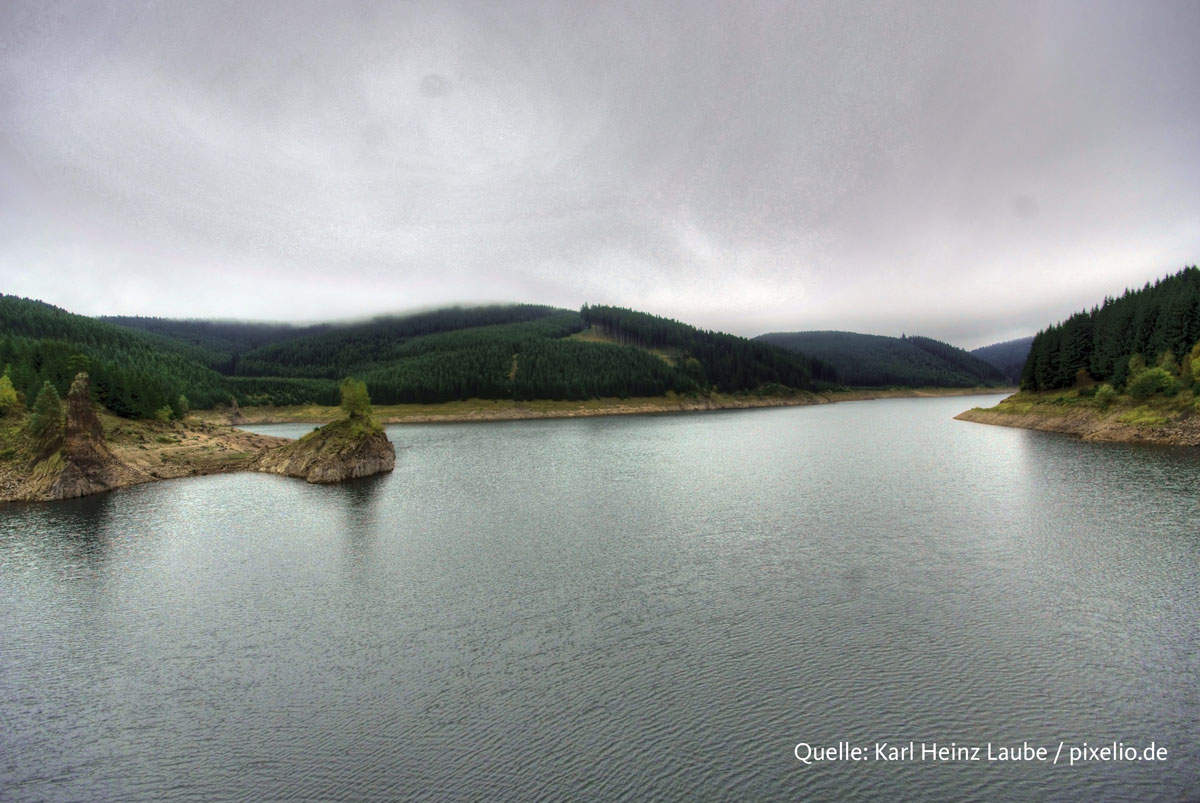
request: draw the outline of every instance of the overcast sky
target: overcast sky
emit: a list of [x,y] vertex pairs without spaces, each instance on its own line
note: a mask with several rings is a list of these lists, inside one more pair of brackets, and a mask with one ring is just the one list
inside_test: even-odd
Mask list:
[[748,336],[774,330],[839,329],[883,334],[924,333],[968,348],[1026,334],[1110,295],[1200,260],[1200,2],[847,2],[378,2],[0,2],[0,292],[35,297],[84,314],[325,320],[461,302],[522,301],[577,307],[584,302],[622,305]]

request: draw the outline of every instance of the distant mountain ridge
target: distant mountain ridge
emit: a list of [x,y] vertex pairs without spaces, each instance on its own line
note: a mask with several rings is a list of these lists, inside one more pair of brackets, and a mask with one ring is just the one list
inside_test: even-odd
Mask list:
[[961,349],[930,338],[915,336],[893,337],[838,331],[807,331],[764,334],[754,339],[801,352],[834,367],[838,383],[859,387],[955,387],[1000,386],[1006,382],[1005,374],[995,366]]
[[1034,337],[1030,336],[993,344],[972,350],[971,354],[991,364],[1002,371],[1007,382],[1015,386],[1019,384],[1023,368],[1029,354]]

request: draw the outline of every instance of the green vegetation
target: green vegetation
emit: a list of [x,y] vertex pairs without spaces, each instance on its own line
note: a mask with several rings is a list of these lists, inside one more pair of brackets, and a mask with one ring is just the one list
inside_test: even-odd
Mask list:
[[338,382],[349,375],[356,378],[350,401],[367,397],[381,404],[435,404],[470,399],[530,402],[537,400],[586,401],[591,399],[736,394],[776,395],[817,388],[835,375],[830,366],[772,345],[697,329],[678,322],[619,308],[586,306],[578,312],[533,304],[446,309],[348,324],[295,327],[285,325],[137,318],[91,319],[31,300],[0,296],[0,364],[8,365],[12,395],[0,384],[0,407],[25,406],[48,383],[62,397],[76,372],[89,372],[95,400],[120,416],[147,420],[176,421],[193,411],[234,403],[239,406],[336,405],[346,396]]
[[329,324],[301,327],[283,323],[259,323],[232,321],[188,320],[165,319],[152,317],[106,316],[99,320],[165,337],[195,347],[209,366],[223,374],[235,373],[239,356],[244,352],[279,341],[302,336],[316,334],[331,328]]
[[18,405],[18,397],[15,389],[6,371],[4,375],[0,376],[0,416],[6,415]]
[[225,379],[206,365],[205,352],[184,343],[73,314],[41,302],[0,295],[0,365],[7,365],[10,382],[27,405],[47,381],[64,397],[74,376],[81,371],[89,372],[96,397],[107,408],[125,417],[149,418],[185,391],[192,403],[203,408],[228,399],[229,391]]
[[[319,333],[297,336],[247,351],[236,358],[236,369],[229,374],[242,376],[303,377],[335,380],[356,372],[363,366],[387,364],[404,357],[432,351],[451,351],[472,345],[482,338],[467,334],[467,342],[426,341],[425,347],[412,346],[414,341],[433,335],[443,334],[451,337],[483,328],[526,323],[561,315],[567,311],[539,305],[508,305],[471,308],[457,307],[400,317],[380,317],[367,322],[324,327]],[[558,328],[552,325],[549,331],[530,329],[531,336],[564,336],[553,332]],[[510,330],[495,329],[495,338],[504,338]]]
[[[1103,305],[1077,314],[1036,334],[1022,374],[1021,387],[1026,390],[1053,390],[1100,381],[1143,399],[1158,393],[1172,394],[1191,387],[1196,378],[1195,370],[1200,351],[1195,347],[1200,340],[1200,270],[1193,266],[1136,291],[1128,290],[1119,298],[1105,298]],[[1154,361],[1153,367],[1146,368],[1148,358]]]
[[988,423],[1005,423],[1076,434],[1089,439],[1142,441],[1194,445],[1200,444],[1200,400],[1195,395],[1200,363],[1200,270],[1192,266],[1136,291],[1127,290],[1121,298],[1106,298],[1103,304],[1041,331],[1035,337],[1022,374],[1021,391],[990,410],[964,412],[963,417]]
[[[1007,398],[989,410],[975,410],[986,415],[997,414],[1033,420],[1070,421],[1076,426],[1058,431],[1074,431],[1078,434],[1114,423],[1150,430],[1170,424],[1195,429],[1196,414],[1200,407],[1200,400],[1189,390],[1168,396],[1161,393],[1139,396],[1119,392],[1106,383],[1097,387],[1064,389],[1051,391],[1022,391]],[[1108,440],[1122,440],[1119,430],[1104,436]],[[1031,423],[1036,428],[1044,428]]]
[[645,350],[667,350],[674,355],[679,384],[685,388],[712,389],[727,393],[753,390],[765,384],[774,384],[797,389],[811,389],[818,384],[835,381],[834,369],[823,362],[758,339],[751,340],[726,334],[704,331],[676,321],[622,308],[584,305],[580,314],[583,322],[619,343]]
[[1130,396],[1137,399],[1143,399],[1153,395],[1158,392],[1170,389],[1176,381],[1176,376],[1161,367],[1156,367],[1143,370],[1139,373],[1129,378],[1127,382],[1127,389]]
[[30,433],[42,451],[48,453],[54,449],[63,436],[65,411],[60,397],[53,385],[46,381],[38,394],[30,413],[29,420]]
[[29,421],[31,434],[36,438],[41,439],[54,436],[60,432],[63,424],[64,410],[60,397],[54,387],[49,382],[45,382],[38,395],[32,408]]
[[365,383],[348,377],[342,381],[339,387],[341,399],[340,404],[341,408],[346,414],[347,418],[354,419],[371,419],[371,403]]
[[830,365],[834,372],[833,381],[857,387],[960,387],[997,386],[1005,383],[1005,376],[998,368],[960,349],[930,338],[916,336],[899,338],[834,331],[803,332],[766,334],[755,339],[807,354]]

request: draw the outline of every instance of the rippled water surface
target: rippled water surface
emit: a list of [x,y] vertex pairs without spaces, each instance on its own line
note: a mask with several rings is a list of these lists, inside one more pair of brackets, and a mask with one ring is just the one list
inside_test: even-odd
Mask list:
[[[951,398],[884,401],[690,415],[392,427],[398,462],[392,475],[326,488],[274,476],[238,474],[164,482],[61,504],[0,506],[0,800],[324,799],[405,800],[1189,799],[1200,789],[1200,461],[1197,451],[1081,443],[1064,437],[952,421],[958,410],[995,400]],[[1059,764],[920,761],[920,744],[1021,746],[1111,744],[1167,747],[1163,762]],[[841,740],[870,749],[871,760],[801,764],[793,754],[798,742],[835,746]],[[875,761],[874,744],[917,744],[918,761]]]

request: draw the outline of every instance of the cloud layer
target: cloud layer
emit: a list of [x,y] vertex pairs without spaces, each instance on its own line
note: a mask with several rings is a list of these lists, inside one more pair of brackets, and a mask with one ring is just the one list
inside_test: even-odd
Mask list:
[[0,5],[0,291],[42,298],[78,312],[321,320],[456,302],[515,300],[558,304],[615,303],[735,332],[832,328],[892,334],[921,332],[968,346],[1026,334],[1086,304],[1197,260],[1200,241],[1200,49],[1200,7],[1193,3],[789,3],[331,3],[57,4],[43,1]]

